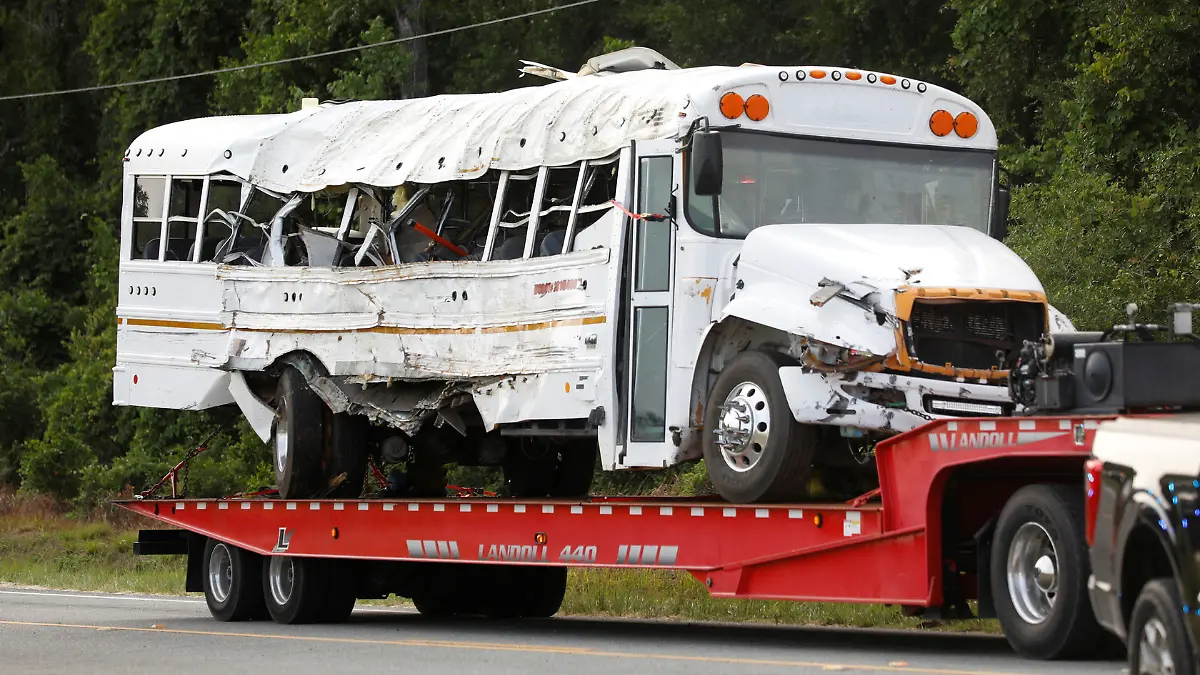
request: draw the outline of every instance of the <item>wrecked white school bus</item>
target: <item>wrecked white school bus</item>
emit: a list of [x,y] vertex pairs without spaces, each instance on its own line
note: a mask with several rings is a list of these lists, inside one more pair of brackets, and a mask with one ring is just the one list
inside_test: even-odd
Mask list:
[[578,496],[589,491],[597,451],[604,470],[662,468],[702,457],[721,496],[742,503],[803,499],[819,481],[854,493],[873,477],[871,442],[943,416],[1011,414],[1006,372],[1023,341],[1070,325],[1048,305],[1037,276],[1003,244],[1008,196],[998,183],[996,133],[986,114],[968,99],[917,79],[843,68],[746,66],[681,69],[653,50],[635,49],[592,59],[576,74],[531,63],[524,70],[554,82],[500,93],[306,105],[292,114],[200,118],[148,130],[125,155],[115,404],[180,409],[237,404],[261,439],[273,444],[279,491],[287,498],[360,495],[368,454],[409,465],[410,490],[445,488],[438,471],[448,463],[502,467],[513,496]]

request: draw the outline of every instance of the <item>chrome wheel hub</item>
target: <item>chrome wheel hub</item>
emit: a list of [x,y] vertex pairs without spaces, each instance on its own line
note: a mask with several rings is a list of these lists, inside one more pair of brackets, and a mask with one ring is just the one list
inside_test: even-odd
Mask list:
[[270,591],[274,602],[278,606],[283,606],[288,602],[293,591],[295,572],[294,566],[291,558],[286,556],[275,556],[270,559],[269,568]]
[[761,386],[751,382],[744,382],[735,386],[729,393],[720,409],[721,413],[715,430],[716,444],[728,466],[738,472],[749,471],[758,463],[766,446],[771,428],[770,409],[766,395]]
[[1020,618],[1030,624],[1039,624],[1047,618],[1052,610],[1057,593],[1058,577],[1058,564],[1057,553],[1050,535],[1043,526],[1035,522],[1027,522],[1019,528],[1010,545],[1007,566],[1007,576],[1010,598]]
[[1153,616],[1144,626],[1139,642],[1139,666],[1137,675],[1175,675],[1175,665],[1169,649],[1169,643],[1165,626],[1159,618]]
[[208,567],[209,587],[214,600],[219,603],[224,603],[229,597],[231,593],[233,576],[232,565],[232,556],[226,544],[218,544],[213,548]]

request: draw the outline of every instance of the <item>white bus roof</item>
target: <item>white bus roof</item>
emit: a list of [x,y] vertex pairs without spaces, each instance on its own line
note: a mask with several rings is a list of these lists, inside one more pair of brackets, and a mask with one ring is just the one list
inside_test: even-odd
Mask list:
[[[983,150],[996,149],[995,128],[980,108],[964,97],[934,85],[873,72],[824,67],[742,66],[604,73],[497,93],[435,96],[421,99],[327,104],[289,114],[202,118],[174,123],[148,131],[135,140],[126,155],[126,172],[140,174],[200,175],[227,172],[276,192],[311,191],[353,183],[390,187],[407,182],[430,183],[477,178],[489,169],[524,170],[542,166],[559,166],[609,156],[634,141],[679,137],[698,116],[707,116],[714,127],[732,124],[769,132]],[[730,121],[719,114],[719,97],[729,91],[767,96],[772,108],[766,119],[756,122],[743,117]],[[931,113],[944,109],[955,115],[968,111],[978,118],[978,131],[969,138],[933,135],[928,124]]]

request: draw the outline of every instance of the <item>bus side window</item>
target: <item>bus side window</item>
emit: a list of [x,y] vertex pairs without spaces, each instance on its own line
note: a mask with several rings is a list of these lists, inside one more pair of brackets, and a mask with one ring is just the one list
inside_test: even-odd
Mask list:
[[[165,213],[166,179],[161,176],[136,176],[133,199],[133,229],[128,253],[130,259],[158,259],[157,241],[161,236]],[[147,246],[154,242],[153,250],[147,252]]]
[[532,211],[533,199],[538,171],[509,174],[506,193],[503,197],[501,216],[495,237],[494,246],[490,260],[513,260],[522,258],[524,250],[528,225]]
[[215,177],[210,179],[206,204],[204,208],[206,215],[204,221],[204,233],[198,260],[202,262],[214,261],[219,245],[224,241],[230,238],[234,231],[234,225],[229,222],[229,218],[237,218],[229,214],[238,212],[241,205],[242,182],[233,178]]
[[193,258],[204,183],[204,179],[194,178],[173,178],[171,183],[170,200],[168,215],[168,235],[164,260],[189,261]]
[[578,201],[573,227],[569,227],[568,239],[565,243],[565,251],[586,250],[604,245],[608,240],[608,232],[596,232],[603,227],[604,217],[614,208],[611,202],[616,198],[617,156],[607,159],[587,162],[587,170],[581,190],[582,194]]
[[532,257],[552,256],[562,253],[571,212],[575,202],[576,188],[580,171],[579,166],[550,169],[540,210],[541,214]]

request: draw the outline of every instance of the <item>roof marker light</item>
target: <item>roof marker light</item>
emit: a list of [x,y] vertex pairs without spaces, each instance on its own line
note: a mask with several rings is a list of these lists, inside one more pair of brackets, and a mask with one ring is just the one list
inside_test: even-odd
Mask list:
[[745,110],[745,102],[741,96],[735,92],[730,91],[724,94],[720,99],[720,108],[722,115],[729,119],[735,119],[741,116]]
[[802,70],[797,70],[795,74],[797,81],[803,81],[806,77],[806,73]]
[[901,80],[901,85],[903,89],[909,89],[911,85],[910,81],[906,79],[902,79],[904,80]]
[[785,82],[789,79],[789,75],[787,71],[781,71],[778,73],[778,77],[781,82]]
[[816,69],[809,71],[809,75],[815,79],[821,79],[825,77],[827,73],[823,70]]
[[978,120],[975,115],[969,112],[962,112],[955,117],[953,127],[957,135],[962,138],[970,138],[976,134],[978,130]]
[[862,75],[856,71],[848,71],[846,74],[846,79],[854,81],[861,79]]
[[929,120],[929,129],[937,136],[944,137],[950,134],[954,128],[954,118],[948,111],[942,110],[937,110],[931,116]]
[[892,85],[896,84],[896,78],[892,76],[888,75],[884,75],[880,77],[880,81],[884,84],[888,85]]
[[839,71],[835,70],[832,73],[831,78],[835,81],[839,81],[841,78],[841,74]]
[[867,79],[868,83],[875,83],[877,79],[876,75],[874,73],[870,73],[867,75]]
[[918,83],[917,85],[917,89],[919,93],[925,93],[927,89],[927,85],[924,83]]
[[745,112],[747,117],[753,121],[761,121],[765,119],[769,113],[770,107],[768,99],[760,94],[753,94],[745,101]]

